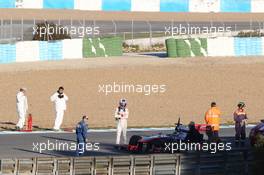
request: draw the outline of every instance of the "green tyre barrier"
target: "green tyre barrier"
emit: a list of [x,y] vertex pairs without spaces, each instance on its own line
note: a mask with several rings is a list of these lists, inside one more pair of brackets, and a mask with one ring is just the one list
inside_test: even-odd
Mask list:
[[168,39],[164,42],[166,43],[167,55],[169,57],[174,58],[178,56],[176,48],[176,40],[172,38]]
[[121,38],[119,37],[104,37],[102,38],[84,38],[83,41],[83,54],[85,58],[90,57],[100,57],[117,56],[121,56],[123,55],[123,51],[122,44],[123,42]]

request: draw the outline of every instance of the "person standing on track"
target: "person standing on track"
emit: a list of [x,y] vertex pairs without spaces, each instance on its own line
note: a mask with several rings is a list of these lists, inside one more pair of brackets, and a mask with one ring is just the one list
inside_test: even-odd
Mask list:
[[212,102],[211,104],[211,108],[206,112],[205,116],[205,120],[206,124],[210,126],[212,130],[212,135],[213,139],[216,139],[216,141],[219,137],[220,121],[220,116],[221,114],[220,109],[218,109],[215,102]]
[[64,88],[63,87],[59,87],[59,88],[50,98],[51,101],[54,102],[55,106],[56,117],[55,122],[53,129],[56,131],[60,131],[61,130],[60,128],[63,121],[64,111],[65,113],[66,107],[66,102],[68,101],[68,97],[67,96],[64,92]]
[[82,120],[77,124],[76,129],[77,145],[77,156],[80,156],[84,154],[85,152],[87,140],[88,122],[87,124],[88,118],[88,117],[84,115],[82,118]]
[[25,118],[27,113],[28,107],[28,103],[26,93],[26,88],[20,88],[20,89],[16,96],[17,111],[19,120],[16,126],[17,131],[18,130],[22,130],[24,126],[25,122]]
[[247,116],[246,112],[244,108],[245,108],[245,103],[243,102],[238,102],[240,103],[236,106],[238,107],[236,111],[234,113],[235,129],[236,134],[235,135],[235,143],[236,147],[237,145],[238,147],[241,142],[241,146],[244,146],[246,137],[246,130]]
[[119,102],[119,106],[116,108],[115,115],[114,115],[117,122],[117,133],[116,144],[120,144],[120,142],[121,132],[123,135],[123,143],[126,144],[127,142],[127,135],[126,137],[127,131],[127,121],[129,113],[129,111],[127,107],[127,101],[125,99],[121,99]]

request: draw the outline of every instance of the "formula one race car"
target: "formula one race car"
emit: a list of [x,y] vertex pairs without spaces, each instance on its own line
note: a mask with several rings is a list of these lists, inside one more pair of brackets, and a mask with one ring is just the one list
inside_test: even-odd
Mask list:
[[199,143],[203,141],[203,134],[200,134],[198,130],[195,127],[194,122],[192,126],[185,126],[180,123],[180,119],[179,117],[178,123],[175,124],[175,131],[171,134],[163,134],[161,133],[157,135],[147,136],[145,136],[133,135],[130,139],[128,147],[128,151],[142,153],[149,153],[166,152],[166,145],[168,145],[171,143],[188,142],[186,141],[191,142]]
[[261,120],[261,123],[260,123],[253,128],[251,130],[249,136],[250,142],[253,147],[256,143],[257,137],[259,135],[260,135],[264,136],[264,120]]

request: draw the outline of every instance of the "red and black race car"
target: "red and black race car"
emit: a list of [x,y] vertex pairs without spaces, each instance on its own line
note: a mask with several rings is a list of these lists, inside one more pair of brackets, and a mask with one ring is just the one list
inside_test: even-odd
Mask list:
[[252,146],[254,146],[256,142],[257,136],[258,134],[259,136],[259,134],[264,136],[264,120],[261,120],[261,122],[253,128],[251,130],[249,136],[250,142]]
[[163,134],[161,133],[157,135],[147,136],[145,136],[133,135],[130,139],[128,147],[128,150],[132,152],[145,153],[149,153],[166,152],[166,146],[170,143],[187,142],[185,141],[198,142],[202,142],[203,140],[203,134],[200,134],[198,130],[194,128],[195,131],[191,133],[190,130],[190,126],[185,126],[181,124],[180,123],[180,119],[179,119],[174,132],[170,134]]

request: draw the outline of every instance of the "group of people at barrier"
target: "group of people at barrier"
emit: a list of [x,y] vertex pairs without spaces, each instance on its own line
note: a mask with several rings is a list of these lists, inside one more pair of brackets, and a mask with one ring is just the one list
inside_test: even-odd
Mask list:
[[[233,117],[235,124],[235,132],[236,130],[235,138],[235,142],[237,146],[244,146],[245,141],[246,137],[246,130],[247,116],[245,108],[246,106],[244,102],[239,102],[235,111]],[[114,117],[117,122],[117,129],[116,144],[120,145],[120,141],[121,133],[123,136],[123,143],[126,144],[127,142],[127,122],[129,114],[129,111],[127,107],[127,99],[121,99],[118,106],[115,111]],[[53,126],[54,131],[61,131],[60,127],[63,121],[64,113],[66,109],[66,103],[69,99],[67,95],[64,92],[64,88],[61,86],[50,98],[51,102],[53,102],[55,106],[55,117],[54,128]],[[207,134],[209,140],[212,139],[214,140],[219,138],[220,122],[221,111],[217,106],[215,102],[212,102],[209,110],[205,114],[205,122],[207,126],[207,131],[210,130],[211,132]],[[28,109],[28,105],[27,98],[26,94],[27,90],[26,88],[20,88],[20,89],[16,96],[17,107],[18,117],[19,119],[15,129],[22,130],[25,124],[25,120]],[[81,121],[77,124],[76,128],[77,142],[81,143],[86,141],[88,128],[88,117],[84,115]]]

